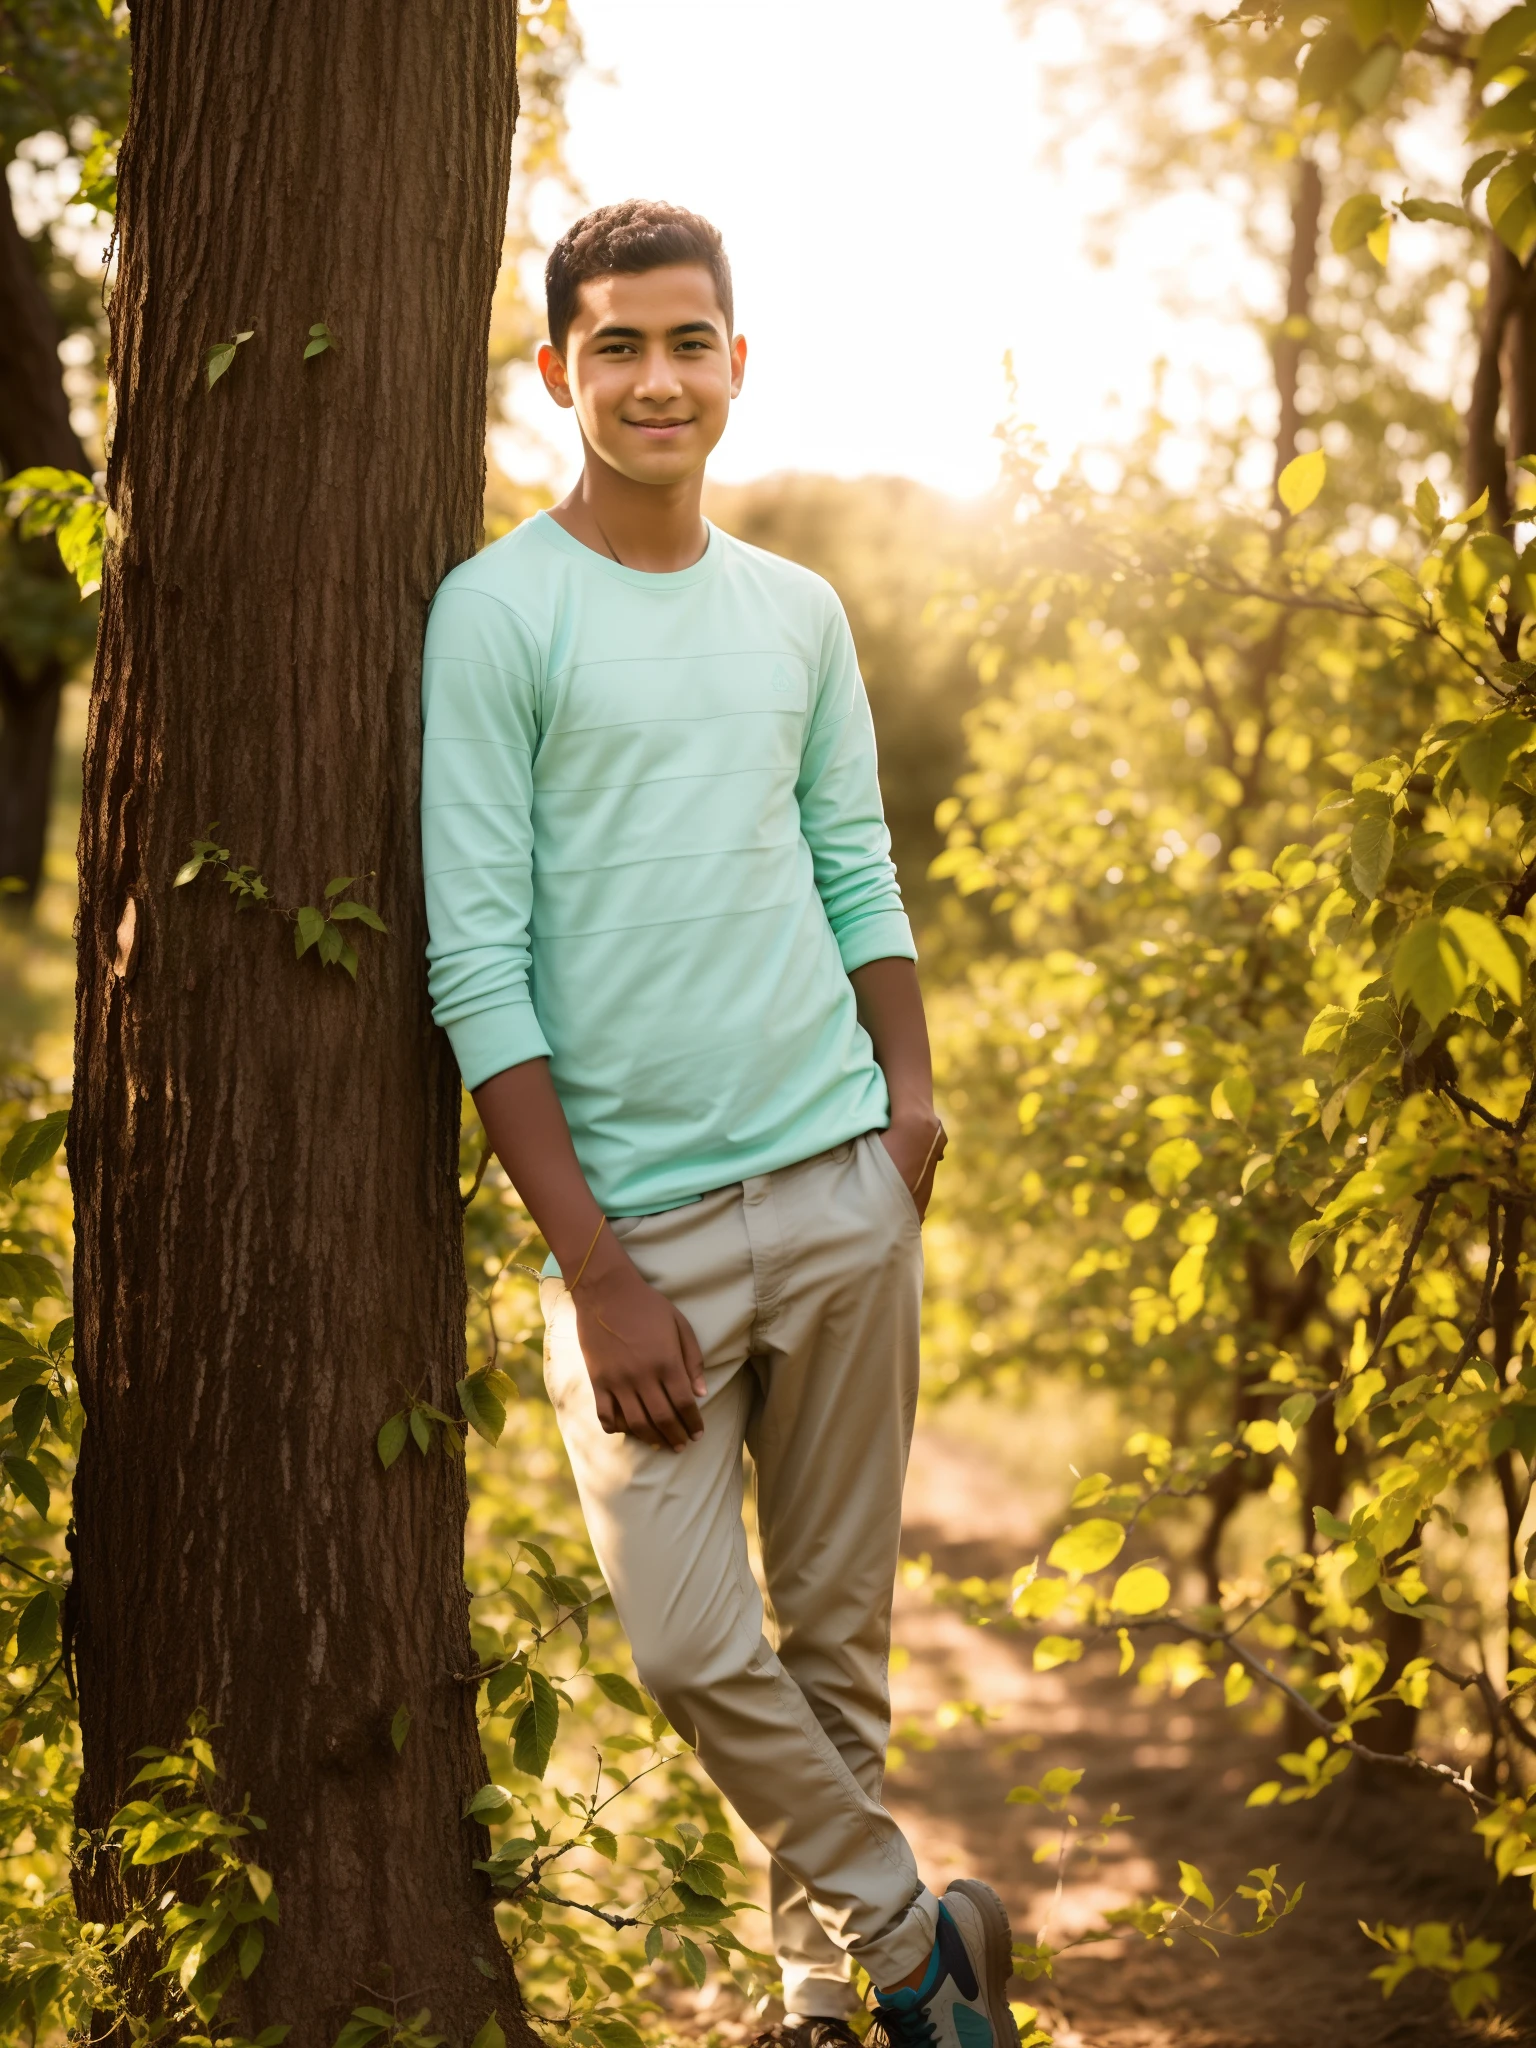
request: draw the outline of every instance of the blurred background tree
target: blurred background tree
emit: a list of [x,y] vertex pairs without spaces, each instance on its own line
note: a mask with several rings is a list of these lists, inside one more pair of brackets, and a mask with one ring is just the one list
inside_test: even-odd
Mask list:
[[[113,200],[112,159],[127,107],[127,8],[104,11],[98,0],[9,0],[0,13],[0,480],[34,466],[88,474],[101,466],[105,386],[104,250]],[[41,878],[62,686],[89,659],[95,632],[95,602],[84,605],[51,537],[22,540],[9,521],[0,537],[0,880],[30,904]]]

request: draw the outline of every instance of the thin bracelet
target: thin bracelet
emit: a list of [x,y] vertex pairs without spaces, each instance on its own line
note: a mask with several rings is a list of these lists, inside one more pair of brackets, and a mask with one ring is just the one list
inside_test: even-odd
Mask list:
[[568,1291],[573,1293],[583,1277],[607,1221],[606,1216],[601,1216],[596,1231],[574,1279],[570,1282]]
[[908,1186],[911,1193],[915,1192],[934,1157],[935,1152],[945,1136],[944,1126],[940,1122],[918,1174]]

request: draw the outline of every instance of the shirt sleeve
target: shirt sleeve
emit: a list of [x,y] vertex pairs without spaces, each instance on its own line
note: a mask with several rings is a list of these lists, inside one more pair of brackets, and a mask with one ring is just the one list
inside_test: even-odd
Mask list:
[[847,972],[880,958],[918,956],[901,900],[879,788],[874,729],[850,631],[840,604],[832,598],[823,635],[819,671],[804,744],[797,792],[803,831],[812,855],[815,882]]
[[447,1030],[465,1085],[471,1089],[501,1070],[550,1053],[531,999],[529,929],[532,906],[532,765],[537,735],[537,650],[517,614],[481,592],[446,586],[430,611],[423,662],[422,850],[428,927],[428,982],[435,1020]]

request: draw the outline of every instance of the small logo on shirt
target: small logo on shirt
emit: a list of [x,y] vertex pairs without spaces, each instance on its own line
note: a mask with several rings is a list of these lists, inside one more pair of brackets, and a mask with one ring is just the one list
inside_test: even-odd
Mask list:
[[773,670],[770,680],[771,689],[777,694],[789,695],[794,692],[795,685],[792,673],[786,666],[780,664]]

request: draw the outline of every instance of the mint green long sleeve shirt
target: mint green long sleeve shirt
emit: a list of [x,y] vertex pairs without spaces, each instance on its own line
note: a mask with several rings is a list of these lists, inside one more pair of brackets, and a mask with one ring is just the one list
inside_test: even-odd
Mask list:
[[583,1171],[607,1214],[647,1214],[811,1156],[889,1121],[888,1092],[856,1010],[849,972],[878,957],[917,957],[888,851],[871,721],[846,620],[832,588],[809,571],[710,529],[702,559],[672,575],[637,572],[597,555],[542,513],[449,574],[433,603],[425,647],[422,814],[430,995],[470,1088],[506,1068],[547,1055]]

